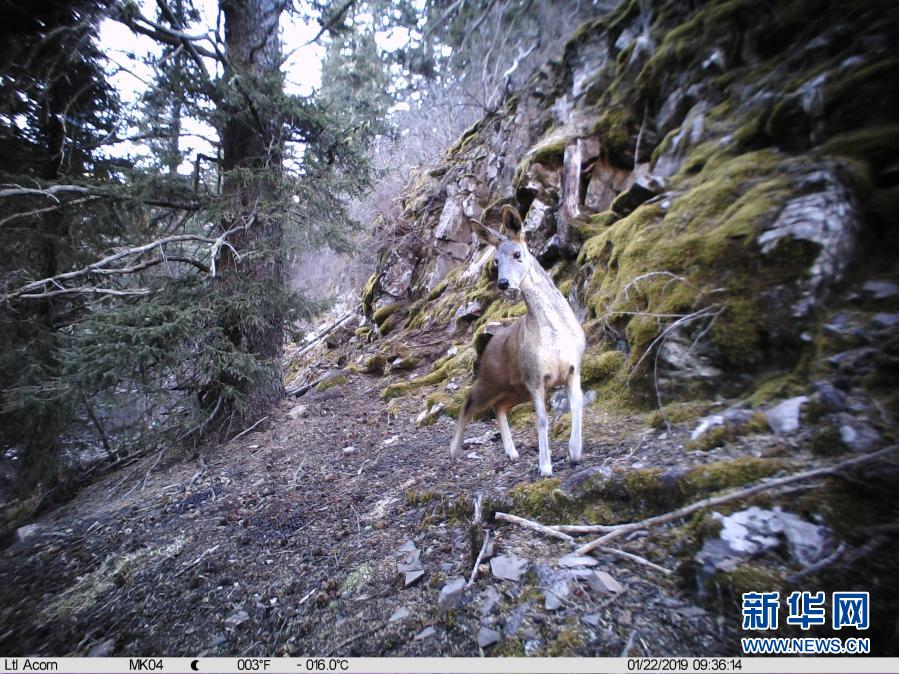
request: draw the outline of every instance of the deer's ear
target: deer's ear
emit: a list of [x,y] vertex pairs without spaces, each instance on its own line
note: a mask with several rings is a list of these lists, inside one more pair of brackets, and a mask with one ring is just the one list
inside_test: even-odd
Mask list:
[[503,237],[495,231],[484,225],[479,220],[470,219],[472,229],[481,240],[495,247],[498,247],[502,241]]
[[503,230],[511,240],[521,243],[525,243],[525,237],[522,220],[517,210],[509,204],[502,207],[502,220]]

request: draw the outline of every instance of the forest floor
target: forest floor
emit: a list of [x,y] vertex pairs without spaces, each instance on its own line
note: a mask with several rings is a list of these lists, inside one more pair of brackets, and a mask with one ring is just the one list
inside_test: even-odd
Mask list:
[[[346,656],[507,655],[736,654],[739,607],[722,597],[699,606],[694,583],[612,555],[595,552],[596,569],[614,578],[605,589],[576,576],[556,602],[549,601],[561,572],[559,562],[573,547],[510,524],[486,522],[495,541],[494,554],[526,559],[530,570],[517,581],[495,578],[489,565],[480,566],[475,582],[438,607],[440,590],[455,578],[469,579],[479,546],[472,537],[470,504],[479,497],[501,503],[515,486],[539,485],[535,428],[512,429],[522,457],[513,464],[503,453],[494,421],[475,421],[465,436],[476,439],[453,464],[447,451],[455,421],[443,416],[432,426],[416,426],[420,403],[414,396],[386,403],[378,397],[385,384],[400,378],[352,374],[345,385],[284,400],[268,421],[238,439],[193,456],[152,457],[86,487],[76,499],[39,519],[32,535],[0,551],[0,651],[27,655],[335,655]],[[738,442],[707,452],[686,452],[690,426],[654,431],[642,415],[618,416],[595,409],[585,439],[583,464],[567,465],[564,440],[552,440],[556,476],[563,481],[588,469],[687,466],[746,453],[763,454],[772,436],[753,436],[751,446]],[[679,562],[645,530],[615,544],[673,570]],[[419,553],[423,575],[408,587],[397,565],[414,560]]]

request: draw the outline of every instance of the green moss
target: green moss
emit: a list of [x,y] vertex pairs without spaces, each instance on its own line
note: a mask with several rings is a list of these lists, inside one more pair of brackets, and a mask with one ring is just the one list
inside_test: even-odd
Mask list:
[[347,377],[343,374],[338,374],[328,378],[316,385],[315,390],[319,392],[325,391],[336,386],[341,386],[347,384]]
[[534,427],[536,424],[536,415],[532,403],[528,402],[516,406],[507,413],[507,419],[510,425],[517,428],[522,427]]
[[413,356],[408,356],[401,358],[397,361],[392,362],[390,366],[391,371],[407,371],[415,369],[420,362],[420,358]]
[[361,326],[356,329],[354,334],[358,337],[364,339],[370,335],[372,331],[370,326]]
[[698,418],[707,414],[711,407],[711,403],[707,401],[692,401],[688,402],[679,402],[671,403],[665,406],[660,410],[655,410],[648,415],[647,422],[650,426],[657,429],[661,429],[665,428],[665,420],[672,424],[678,424]]
[[559,631],[558,635],[542,649],[539,655],[545,657],[562,657],[566,656],[570,657],[579,655],[579,648],[585,643],[585,638],[581,631],[573,627],[568,627]]
[[723,461],[701,465],[692,469],[684,475],[680,481],[682,491],[689,497],[695,494],[706,494],[749,484],[774,474],[783,468],[783,463],[780,459],[766,458],[759,458],[746,456]]
[[694,440],[690,440],[685,448],[689,451],[698,450],[707,450],[733,442],[736,438],[768,432],[769,428],[765,415],[758,411],[750,417],[747,421],[741,424],[726,423],[714,426]]
[[427,302],[433,301],[440,297],[448,287],[448,282],[449,281],[445,280],[440,283],[432,290],[430,292],[427,297]]
[[423,491],[407,490],[404,495],[404,499],[406,504],[413,507],[421,506],[430,504],[432,501],[439,500],[442,496],[437,492],[427,490]]
[[383,374],[386,368],[387,360],[384,354],[378,353],[370,355],[363,363],[362,372],[368,374]]
[[398,314],[393,314],[387,318],[384,322],[380,324],[379,329],[383,337],[389,334],[395,329],[400,326],[402,322]]
[[363,310],[366,315],[370,315],[374,301],[376,292],[378,285],[380,276],[378,272],[374,272],[367,280],[361,292],[361,295]]
[[742,601],[742,594],[749,592],[766,592],[782,590],[785,585],[783,578],[775,572],[755,563],[745,563],[728,572],[718,572],[709,583],[714,587],[718,587],[724,595],[739,603]]
[[827,153],[880,162],[889,160],[899,154],[899,125],[894,124],[861,128],[835,135],[828,139],[822,146],[822,150]]
[[440,391],[428,395],[426,399],[426,405],[427,409],[431,409],[435,405],[440,405],[442,408],[442,412],[454,418],[457,418],[467,398],[469,387],[454,392]]
[[523,301],[513,304],[508,303],[501,300],[497,300],[488,305],[482,315],[474,324],[476,331],[487,323],[497,321],[504,322],[508,322],[508,319],[520,317],[527,313],[527,307]]
[[660,318],[649,314],[637,314],[631,318],[627,325],[626,332],[629,344],[632,348],[634,355],[632,360],[636,361],[649,345],[658,337],[661,331]]
[[374,576],[374,569],[370,563],[364,563],[358,567],[351,573],[347,577],[339,590],[340,594],[347,592],[354,595],[358,590],[369,582]]
[[570,412],[563,415],[553,423],[551,430],[550,437],[554,439],[566,439],[570,437],[571,429],[571,414]]
[[540,521],[566,521],[580,510],[569,498],[561,488],[561,480],[557,478],[550,478],[532,482],[521,484],[513,488],[510,492],[513,514]]
[[470,348],[464,348],[458,353],[450,357],[442,359],[435,364],[435,368],[432,372],[409,381],[398,382],[390,385],[383,390],[381,394],[382,399],[386,400],[405,395],[412,391],[422,387],[440,383],[454,376],[466,376],[471,373],[476,357],[474,350]]
[[568,279],[559,284],[558,288],[562,295],[567,298],[571,290],[573,283],[572,279]]
[[391,304],[390,304],[383,307],[374,312],[372,319],[379,327],[390,317],[403,307],[403,302],[396,302]]
[[748,399],[749,405],[756,407],[771,401],[791,397],[800,393],[805,389],[802,379],[797,373],[789,373],[772,375],[763,379],[756,385],[755,389]]
[[581,376],[582,385],[587,386],[604,382],[611,378],[617,372],[621,371],[627,359],[626,355],[622,352],[615,350],[603,352],[596,356],[586,355],[582,363]]
[[527,655],[522,638],[514,638],[505,638],[495,645],[491,651],[490,655],[494,657],[524,657]]
[[847,450],[839,430],[835,424],[828,422],[824,422],[816,425],[814,429],[811,444],[812,451],[823,456],[831,456],[839,454]]

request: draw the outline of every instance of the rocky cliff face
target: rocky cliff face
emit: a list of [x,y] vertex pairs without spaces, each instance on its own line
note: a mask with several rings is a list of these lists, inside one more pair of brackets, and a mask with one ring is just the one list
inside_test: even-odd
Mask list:
[[[548,64],[500,108],[469,129],[438,165],[424,169],[402,195],[403,212],[398,222],[383,225],[395,245],[382,252],[379,266],[362,293],[374,334],[406,329],[445,331],[451,340],[476,345],[487,323],[523,313],[523,306],[502,305],[491,285],[491,252],[474,238],[467,219],[483,217],[494,224],[501,204],[514,203],[524,215],[531,247],[584,321],[590,339],[584,377],[604,397],[639,404],[660,395],[694,398],[711,394],[748,394],[763,384],[785,396],[794,382],[787,374],[810,378],[811,357],[832,346],[826,320],[854,288],[856,326],[882,337],[870,316],[896,307],[895,292],[873,304],[860,288],[866,280],[889,284],[896,281],[893,222],[899,176],[896,163],[899,62],[891,48],[899,34],[894,8],[874,2],[777,3],[742,0],[704,3],[653,3],[623,2],[614,12],[581,27],[565,46],[561,60]],[[574,208],[561,207],[566,193]]]

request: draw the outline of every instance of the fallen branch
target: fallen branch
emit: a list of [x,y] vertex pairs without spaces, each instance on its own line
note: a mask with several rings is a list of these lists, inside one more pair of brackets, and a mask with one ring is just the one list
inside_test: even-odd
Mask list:
[[[574,542],[574,538],[564,532],[574,530],[575,533],[584,533],[583,528],[588,533],[597,531],[596,527],[600,527],[604,530],[612,530],[616,527],[600,525],[589,525],[585,526],[575,525],[559,525],[548,527],[527,519],[505,513],[497,512],[496,519],[512,523],[548,536],[569,542]],[[597,546],[599,551],[621,557],[655,570],[666,575],[672,575],[672,571],[635,554],[614,548],[603,546]],[[474,576],[473,570],[472,579],[469,583],[473,582]],[[477,567],[476,563],[475,572]]]
[[573,542],[574,538],[567,534],[530,520],[513,515],[501,512],[496,512],[494,517],[498,520],[516,524],[525,528],[562,541]]
[[203,552],[194,560],[190,563],[183,567],[177,572],[173,575],[176,577],[179,576],[186,571],[191,568],[197,565],[204,559],[206,555],[215,552],[221,545],[216,545],[207,549]]
[[572,534],[601,533],[607,533],[625,525],[551,525],[550,528],[556,531]]
[[627,559],[657,571],[666,575],[673,575],[672,571],[635,554],[618,549],[605,546],[598,546],[596,549],[601,552],[618,556]]
[[[818,468],[771,480],[745,488],[733,491],[719,496],[707,498],[674,511],[635,522],[624,524],[596,539],[576,549],[574,554],[585,555],[598,548],[613,539],[635,530],[648,528],[688,516],[700,510],[748,497],[755,494],[800,481],[834,474],[847,468],[869,462],[897,451],[899,445],[893,445],[878,451],[848,459],[833,465]],[[541,528],[558,534],[562,533],[538,524]]]
[[490,531],[486,530],[484,540],[479,553],[474,564],[468,583],[469,586],[473,584],[476,578],[479,566],[488,548],[490,541]]
[[807,576],[818,572],[830,566],[840,559],[849,548],[845,542],[841,542],[837,548],[832,554],[821,560],[813,564],[790,576],[786,579],[788,583],[795,583]]
[[349,312],[333,323],[325,328],[325,329],[314,337],[312,341],[302,348],[298,353],[293,356],[294,359],[298,358],[302,356],[334,330],[355,314],[355,310],[350,312]]
[[257,421],[249,427],[243,431],[234,436],[231,440],[232,441],[236,440],[251,431],[255,428],[260,424],[269,418],[268,414],[262,418]]
[[285,389],[285,395],[288,397],[300,397],[325,380],[328,376],[325,376],[304,385],[295,387],[290,387]]

